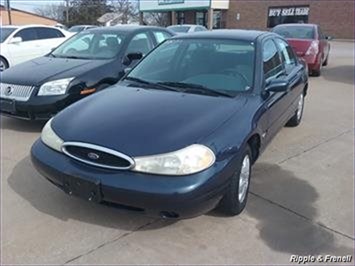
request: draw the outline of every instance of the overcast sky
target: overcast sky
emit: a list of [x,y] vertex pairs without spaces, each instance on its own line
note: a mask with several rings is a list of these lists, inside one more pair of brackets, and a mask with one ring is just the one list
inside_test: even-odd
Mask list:
[[[52,3],[60,3],[65,1],[59,0],[35,0],[37,1],[29,0],[10,0],[10,3],[11,7],[28,11],[35,11],[33,10],[39,7],[44,6],[45,6]],[[5,0],[0,0],[0,4],[4,4]]]

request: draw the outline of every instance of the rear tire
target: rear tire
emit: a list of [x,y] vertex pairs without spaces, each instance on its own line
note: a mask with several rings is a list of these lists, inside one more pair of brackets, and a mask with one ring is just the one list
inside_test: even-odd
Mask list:
[[298,104],[298,107],[293,117],[287,122],[286,126],[289,127],[296,127],[301,123],[303,115],[304,107],[304,95],[303,92],[300,96]]
[[234,175],[232,176],[230,185],[228,188],[226,193],[223,198],[219,204],[218,209],[228,216],[234,216],[240,214],[244,209],[246,205],[247,201],[250,184],[251,169],[252,161],[252,153],[248,144],[247,147],[243,150],[241,158],[238,163],[237,169]]
[[9,68],[9,65],[5,58],[1,57],[0,58],[0,72],[1,72]]
[[328,64],[329,54],[323,64],[323,66],[327,66]]
[[313,75],[311,76],[318,77],[321,75],[321,67],[317,68],[319,69],[313,70],[312,71],[311,73]]

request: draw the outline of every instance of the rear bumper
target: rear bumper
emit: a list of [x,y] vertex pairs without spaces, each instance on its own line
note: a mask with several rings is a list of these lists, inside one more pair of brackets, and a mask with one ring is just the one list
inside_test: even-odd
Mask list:
[[[99,188],[95,189],[100,195],[94,200],[100,203],[113,205],[143,212],[149,216],[160,217],[164,216],[170,218],[191,218],[205,213],[215,208],[225,193],[230,181],[231,172],[226,170],[223,163],[217,163],[212,167],[204,172],[189,176],[180,177],[162,176],[157,176],[137,173],[130,171],[114,171],[101,169],[83,164],[51,149],[38,140],[33,146],[31,152],[32,161],[37,170],[52,183],[67,193],[66,182],[73,179],[94,184],[98,184]],[[81,197],[82,199],[91,200],[90,195]]]
[[56,96],[42,96],[44,97],[36,96],[32,96],[27,102],[13,100],[1,98],[2,103],[4,101],[12,104],[12,109],[6,108],[5,110],[5,105],[1,104],[0,107],[0,114],[6,116],[27,120],[48,120],[60,111],[69,105],[76,101],[80,99],[80,97],[69,94],[64,95]]
[[321,66],[322,62],[321,55],[320,53],[316,55],[305,55],[300,57],[306,62],[308,66],[309,72],[312,72],[314,70],[318,70]]

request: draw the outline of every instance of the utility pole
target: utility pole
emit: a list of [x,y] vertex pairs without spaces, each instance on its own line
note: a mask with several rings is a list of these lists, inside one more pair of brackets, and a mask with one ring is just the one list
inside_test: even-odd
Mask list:
[[7,0],[7,5],[8,15],[9,25],[12,25],[11,11],[10,0]]
[[66,21],[68,27],[69,24],[69,0],[66,0]]

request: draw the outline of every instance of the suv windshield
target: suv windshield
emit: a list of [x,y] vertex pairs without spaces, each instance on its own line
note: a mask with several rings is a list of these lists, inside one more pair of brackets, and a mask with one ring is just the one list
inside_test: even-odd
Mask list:
[[81,59],[111,59],[117,56],[121,48],[121,46],[125,38],[126,33],[122,32],[118,32],[83,32],[78,34],[72,38],[65,42],[52,52],[50,55],[54,57],[66,58]]
[[170,26],[172,27],[168,27],[168,29],[178,33],[187,33],[189,31],[190,27],[188,26]]
[[293,39],[314,39],[315,37],[315,31],[313,27],[307,26],[295,26],[291,25],[293,26],[278,26],[273,29],[272,32],[276,33],[284,37],[284,38]]
[[11,34],[13,32],[17,29],[15,28],[0,28],[0,33],[1,43],[3,43]]
[[248,91],[253,86],[255,49],[253,43],[244,41],[232,40],[202,39],[173,39],[165,42],[143,59],[130,73],[127,77],[128,80],[138,79],[145,82],[162,85],[166,87],[173,88],[178,91],[191,92],[210,92],[214,91],[220,94],[234,96],[241,92]]

